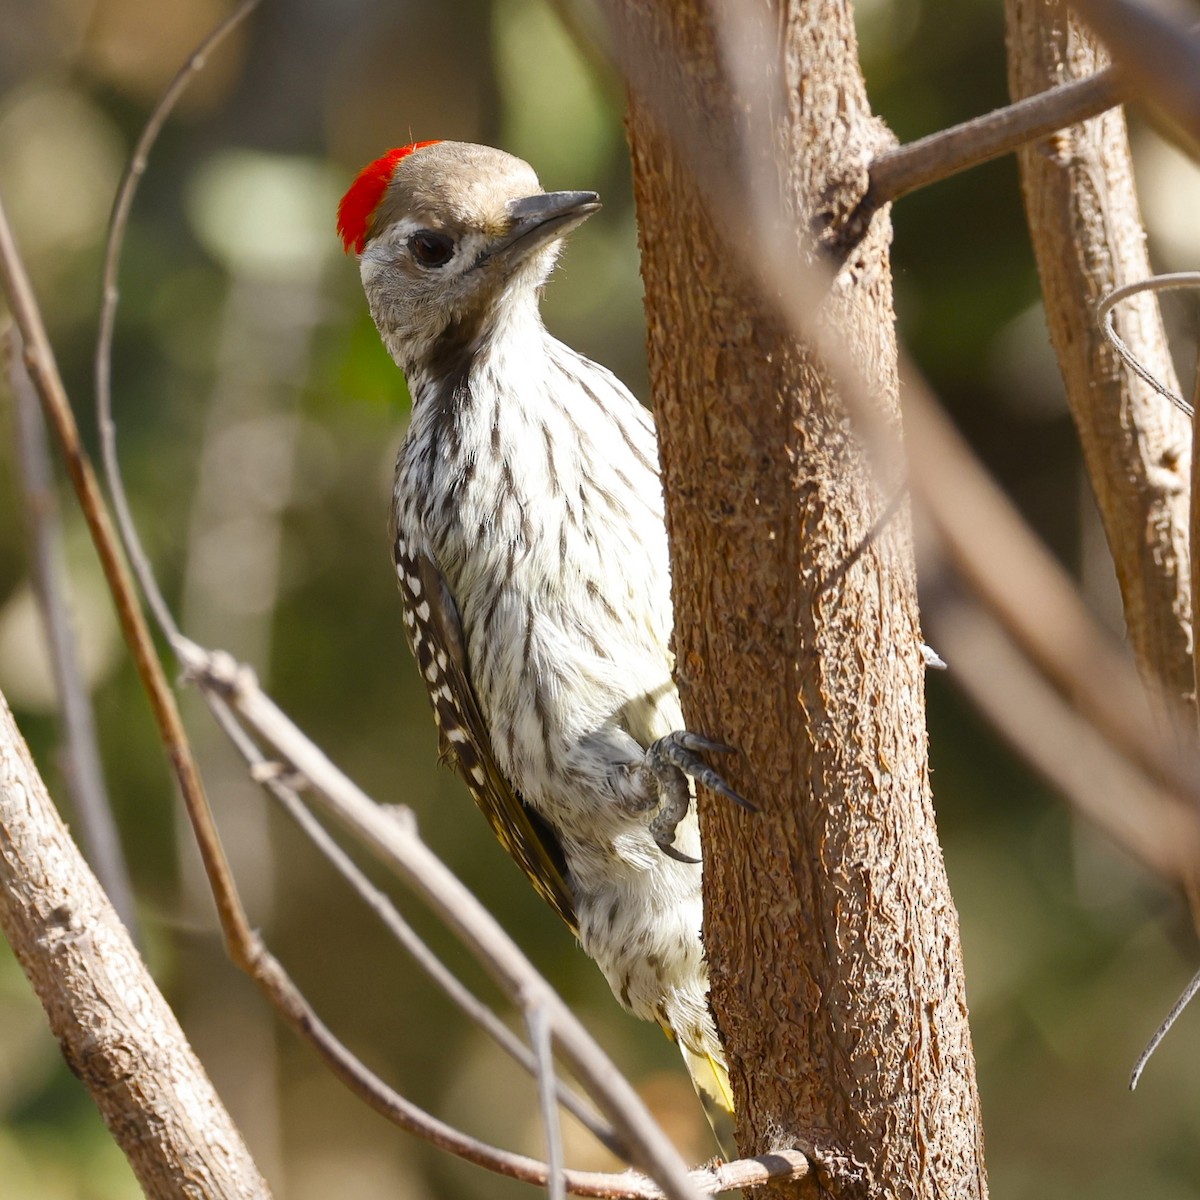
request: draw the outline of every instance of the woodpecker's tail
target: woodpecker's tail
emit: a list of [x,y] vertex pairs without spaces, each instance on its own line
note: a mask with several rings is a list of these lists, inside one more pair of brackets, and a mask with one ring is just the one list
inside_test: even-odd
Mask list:
[[734,1104],[726,1065],[719,1055],[689,1046],[680,1040],[678,1044],[693,1084],[724,1156],[731,1160],[736,1157],[734,1135]]

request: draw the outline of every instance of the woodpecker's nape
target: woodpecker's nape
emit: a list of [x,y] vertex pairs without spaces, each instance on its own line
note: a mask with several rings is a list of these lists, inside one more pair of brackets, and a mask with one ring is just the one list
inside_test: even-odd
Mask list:
[[565,235],[600,207],[593,192],[544,192],[529,164],[489,147],[434,140],[393,149],[361,171],[338,208],[338,231],[346,248],[357,252],[370,311],[389,353],[407,376],[414,407],[397,463],[392,519],[393,553],[408,639],[433,705],[443,757],[454,763],[497,837],[599,965],[621,1005],[641,1018],[656,1020],[677,1042],[708,1111],[728,1129],[732,1103],[723,1052],[711,1011],[701,932],[701,851],[691,780],[751,808],[699,755],[729,749],[686,731],[672,675],[670,577],[653,418],[611,373],[552,338],[542,323],[537,300]]

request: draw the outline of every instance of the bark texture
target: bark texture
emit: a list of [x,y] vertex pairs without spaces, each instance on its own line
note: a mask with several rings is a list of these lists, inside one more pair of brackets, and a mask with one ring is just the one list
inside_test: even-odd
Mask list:
[[41,1001],[68,1065],[87,1087],[147,1196],[156,1200],[262,1200],[271,1194],[164,999],[159,993],[110,904],[60,820],[5,702],[0,696],[0,924]]
[[[850,4],[844,0],[755,0],[712,8],[699,0],[615,0],[609,5],[631,83],[630,129],[646,292],[650,362],[659,425],[673,563],[677,672],[689,727],[737,746],[743,756],[721,767],[763,811],[751,817],[718,798],[700,797],[705,857],[705,933],[714,1008],[731,1063],[741,1151],[752,1154],[795,1144],[815,1158],[821,1187],[837,1196],[982,1198],[986,1182],[957,923],[937,839],[927,769],[923,671],[907,509],[882,520],[901,485],[874,475],[850,417],[825,374],[748,280],[745,229],[716,224],[693,175],[699,146],[709,162],[750,165],[793,215],[781,253],[813,257],[810,228],[836,210],[850,212],[865,186],[866,164],[886,139],[869,111],[859,70]],[[898,434],[896,349],[888,250],[891,224],[883,213],[845,264],[823,310],[874,387],[886,423]],[[758,22],[763,38],[754,68],[768,79],[761,108],[729,84],[712,11]]]
[[[1195,702],[1191,657],[1188,489],[1190,454],[1188,419],[1127,369],[1105,340],[1095,317],[1096,305],[1113,288],[1151,276],[1123,112],[1119,108],[1023,149],[1018,156],[1028,222],[1042,284],[1049,329],[1120,584],[1129,637],[1141,672],[1153,695],[1174,705]],[[1058,0],[1006,0],[1010,90],[1015,100],[1094,73],[1109,61],[1097,42]],[[1179,391],[1155,296],[1145,295],[1123,302],[1117,310],[1117,329],[1155,378]]]

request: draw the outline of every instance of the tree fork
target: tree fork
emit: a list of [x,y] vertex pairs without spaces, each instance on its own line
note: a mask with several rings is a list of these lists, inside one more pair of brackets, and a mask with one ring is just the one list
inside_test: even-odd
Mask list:
[[[608,6],[631,90],[629,125],[646,292],[650,366],[658,416],[673,565],[677,674],[689,726],[737,745],[744,755],[728,777],[763,809],[753,818],[702,795],[707,942],[714,1008],[729,1056],[744,1152],[797,1145],[814,1157],[823,1186],[838,1195],[984,1197],[986,1183],[957,924],[936,835],[927,769],[923,671],[908,513],[902,508],[878,538],[870,534],[898,481],[879,481],[827,375],[773,314],[742,268],[746,229],[719,227],[695,182],[696,146],[733,176],[742,163],[767,178],[794,217],[779,253],[814,258],[807,234],[851,164],[865,169],[886,140],[869,112],[857,59],[850,4],[838,0],[786,0],[737,6],[738,19],[759,20],[768,32],[755,70],[769,73],[771,128],[738,125],[754,101],[731,85],[721,63],[735,57],[700,0],[611,0]],[[879,399],[883,421],[898,435],[897,370],[886,220],[881,214],[844,264],[823,315],[841,334]]]

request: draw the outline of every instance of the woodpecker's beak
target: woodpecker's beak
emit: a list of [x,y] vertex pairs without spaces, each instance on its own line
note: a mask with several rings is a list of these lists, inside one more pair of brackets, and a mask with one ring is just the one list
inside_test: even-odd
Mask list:
[[596,192],[577,191],[539,194],[511,202],[508,212],[513,222],[509,232],[494,248],[489,256],[502,255],[519,261],[569,232],[601,208]]

